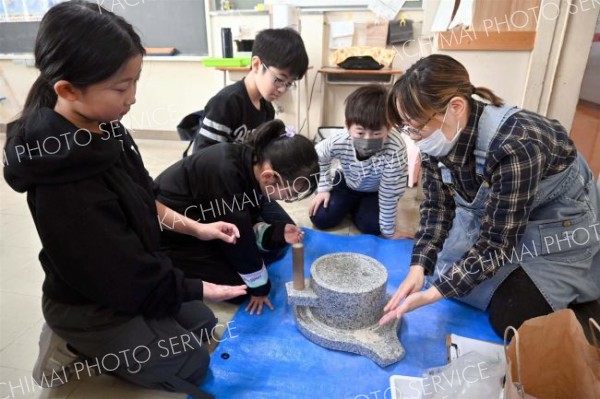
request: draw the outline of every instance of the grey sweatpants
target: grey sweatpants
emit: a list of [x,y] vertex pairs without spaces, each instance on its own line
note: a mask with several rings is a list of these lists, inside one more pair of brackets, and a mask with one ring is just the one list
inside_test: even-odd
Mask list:
[[207,344],[203,342],[215,326],[217,321],[212,311],[201,301],[193,301],[182,304],[180,311],[176,316],[156,319],[128,315],[97,305],[75,306],[54,301],[44,296],[42,303],[45,320],[55,333],[68,342],[84,359],[73,365],[74,373],[70,378],[80,378],[84,375],[102,374],[107,373],[116,375],[132,383],[148,388],[188,393],[197,399],[213,398],[197,388],[204,378],[208,369],[209,359]]

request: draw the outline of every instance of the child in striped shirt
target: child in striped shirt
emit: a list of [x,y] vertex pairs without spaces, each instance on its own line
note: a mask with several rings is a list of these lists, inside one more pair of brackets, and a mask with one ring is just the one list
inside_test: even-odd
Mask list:
[[[386,118],[386,103],[387,91],[382,85],[367,85],[356,90],[346,99],[345,106],[346,131],[334,135],[317,144],[316,149],[319,156],[320,178],[316,196],[312,200],[309,210],[311,220],[318,229],[327,229],[337,226],[347,214],[351,215],[356,226],[363,233],[383,236],[387,238],[402,238],[407,236],[396,229],[397,205],[404,192],[408,179],[406,147],[400,133],[390,130],[390,126]],[[341,165],[332,173],[332,162],[336,158]]]

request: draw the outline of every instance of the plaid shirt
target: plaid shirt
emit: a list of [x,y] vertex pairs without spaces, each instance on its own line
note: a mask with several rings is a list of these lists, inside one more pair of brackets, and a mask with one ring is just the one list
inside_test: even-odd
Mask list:
[[[479,119],[486,104],[472,100],[470,117],[467,125],[461,132],[457,144],[446,157],[435,158],[423,154],[423,184],[425,199],[420,208],[421,223],[415,239],[411,265],[422,265],[428,274],[432,274],[437,260],[437,254],[441,249],[451,227],[455,214],[454,190],[469,202],[473,200],[482,184],[489,186],[490,191],[482,218],[479,237],[471,249],[433,284],[445,297],[465,296],[478,284],[494,275],[500,265],[496,262],[490,262],[496,255],[509,253],[520,241],[526,227],[534,198],[541,180],[564,170],[576,159],[577,152],[564,127],[557,120],[550,120],[534,113],[524,110],[517,112],[506,120],[492,140],[486,160],[483,177],[475,173],[475,149]],[[443,163],[452,173],[454,183],[453,187],[445,185],[442,180],[439,162]]]

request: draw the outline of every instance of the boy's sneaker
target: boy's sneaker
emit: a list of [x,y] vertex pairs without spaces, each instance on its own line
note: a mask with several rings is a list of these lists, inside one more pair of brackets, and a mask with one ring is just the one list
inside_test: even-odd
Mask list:
[[79,356],[69,349],[66,341],[55,334],[48,325],[44,322],[39,342],[39,347],[40,351],[35,365],[32,374],[33,379],[42,387],[47,388],[54,388],[62,385],[68,382],[73,371],[72,367]]

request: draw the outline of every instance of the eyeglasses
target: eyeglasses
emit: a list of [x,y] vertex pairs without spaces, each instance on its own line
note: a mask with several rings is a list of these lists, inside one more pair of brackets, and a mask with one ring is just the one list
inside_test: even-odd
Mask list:
[[404,123],[401,129],[401,132],[407,135],[412,138],[412,136],[416,137],[420,139],[422,138],[422,134],[421,132],[424,127],[430,122],[437,113],[437,112],[432,114],[428,120],[417,128],[413,127],[410,125],[406,123]]
[[274,85],[278,88],[283,88],[287,89],[294,88],[296,87],[296,83],[295,81],[289,82],[284,81],[286,80],[281,79],[272,71],[270,69],[266,64],[262,63],[262,67],[269,72],[272,76]]

